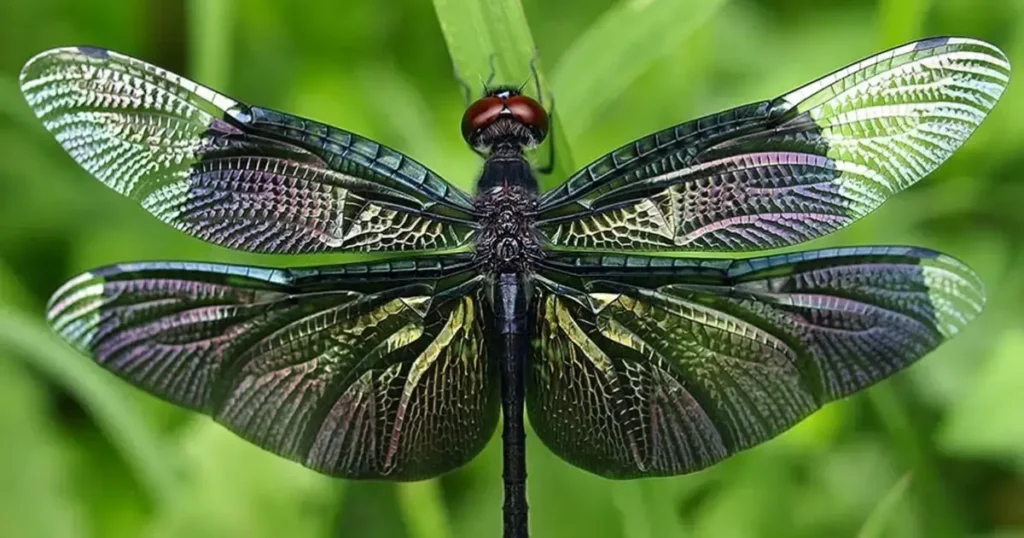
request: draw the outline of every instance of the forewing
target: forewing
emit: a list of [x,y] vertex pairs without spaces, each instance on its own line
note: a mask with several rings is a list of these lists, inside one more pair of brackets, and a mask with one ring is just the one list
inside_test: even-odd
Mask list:
[[782,247],[819,237],[849,224],[931,172],[963,144],[997,102],[1009,80],[1009,65],[1002,51],[984,42],[958,38],[937,38],[905,45],[852,65],[772,101],[748,105],[677,126],[630,143],[592,163],[540,199],[539,229],[554,246],[575,249],[711,251],[736,251]]
[[368,139],[312,121],[237,102],[210,89],[142,61],[105,50],[86,48],[66,48],[47,51],[30,60],[21,73],[21,86],[26,99],[45,126],[78,163],[112,189],[135,200],[158,218],[196,237],[233,248],[268,253],[307,253],[331,251],[406,251],[454,248],[467,243],[472,233],[472,207],[467,196],[412,159]]
[[550,256],[538,276],[535,309],[536,336],[527,385],[527,407],[534,430],[551,449],[567,461],[595,473],[614,478],[681,474],[698,470],[781,433],[824,404],[864,388],[904,368],[952,336],[979,313],[985,301],[980,282],[968,268],[949,257],[923,249],[878,247],[816,251],[737,261],[608,256],[582,257]]
[[401,262],[291,270],[186,263],[144,263],[112,266],[87,273],[69,282],[54,295],[49,306],[49,322],[62,337],[107,369],[164,400],[208,414],[249,441],[323,473],[349,478],[422,479],[460,467],[482,449],[494,431],[498,415],[497,369],[483,341],[485,321],[479,281],[465,259],[436,258]]

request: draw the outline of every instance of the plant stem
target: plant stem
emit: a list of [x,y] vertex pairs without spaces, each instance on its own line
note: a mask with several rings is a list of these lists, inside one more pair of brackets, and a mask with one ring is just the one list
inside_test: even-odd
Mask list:
[[[532,77],[531,64],[536,70],[536,75],[540,80],[542,90],[548,87],[540,59],[521,4],[519,0],[432,0],[456,73],[471,89],[478,88],[476,81],[486,81],[490,76],[493,63],[494,84],[505,84],[518,86]],[[543,189],[553,187],[575,170],[567,137],[558,116],[557,103],[552,108],[550,95],[545,95],[545,103],[551,116],[551,135],[546,145],[550,152],[550,143],[554,143],[557,159],[552,175],[538,178]]]
[[187,7],[189,48],[189,60],[191,75],[200,82],[213,88],[226,88],[229,80],[232,47],[233,23],[233,0],[189,0]]

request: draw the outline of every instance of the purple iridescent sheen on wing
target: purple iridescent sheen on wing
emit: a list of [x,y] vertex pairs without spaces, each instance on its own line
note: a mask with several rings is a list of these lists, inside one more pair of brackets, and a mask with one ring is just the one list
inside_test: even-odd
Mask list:
[[65,149],[83,167],[109,187],[135,200],[158,218],[194,236],[232,248],[267,253],[308,253],[338,251],[415,251],[449,249],[468,244],[474,232],[469,197],[415,161],[377,143],[319,123],[240,103],[194,82],[134,58],[95,49],[64,48],[44,52],[28,62],[21,74],[21,87],[30,106]]
[[538,280],[535,352],[527,393],[531,421],[540,438],[564,459],[593,472],[615,478],[677,474],[694,471],[781,433],[824,404],[858,391],[903,369],[958,332],[981,311],[985,299],[980,281],[967,267],[952,258],[924,249],[904,247],[872,247],[822,250],[741,260],[652,258],[639,256],[554,254],[544,259]]
[[189,263],[147,263],[118,265],[93,271],[70,281],[52,297],[48,318],[57,332],[103,367],[134,384],[173,403],[206,413],[248,440],[319,471],[348,478],[419,479],[443,473],[468,461],[485,445],[495,427],[498,411],[496,368],[484,340],[485,308],[480,284],[465,256],[290,270]]

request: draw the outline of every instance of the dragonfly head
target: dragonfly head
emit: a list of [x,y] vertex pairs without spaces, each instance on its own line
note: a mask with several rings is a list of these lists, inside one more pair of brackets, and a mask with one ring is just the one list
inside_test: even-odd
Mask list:
[[498,87],[487,91],[486,95],[473,103],[467,109],[462,120],[462,133],[464,138],[471,146],[488,150],[501,143],[511,142],[527,148],[536,146],[546,137],[549,126],[549,117],[543,106],[533,99],[523,94],[516,88]]

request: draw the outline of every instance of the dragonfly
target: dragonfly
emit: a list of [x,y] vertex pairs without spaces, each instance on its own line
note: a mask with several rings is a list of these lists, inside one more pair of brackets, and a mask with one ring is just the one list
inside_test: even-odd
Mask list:
[[466,143],[486,158],[473,193],[466,193],[402,152],[340,128],[241,102],[141,60],[98,48],[59,48],[30,59],[19,77],[25,98],[47,130],[82,168],[172,227],[217,245],[258,253],[401,253],[358,263],[280,268],[174,261],[122,263],[85,272],[57,290],[48,304],[48,321],[59,335],[102,367],[166,401],[207,415],[250,442],[316,471],[341,478],[410,481],[435,477],[466,464],[487,445],[501,421],[503,453],[503,536],[528,537],[524,415],[543,444],[571,465],[613,480],[692,473],[776,436],[821,407],[895,374],[961,331],[984,308],[983,284],[969,267],[949,255],[913,246],[863,246],[730,258],[714,255],[790,247],[844,228],[933,171],[967,140],[998,101],[1009,80],[1010,64],[998,47],[969,38],[937,37],[907,44],[858,62],[783,95],[669,127],[630,142],[587,165],[554,189],[541,193],[529,156],[552,128],[543,104],[514,87],[491,87],[465,111],[461,126]]

